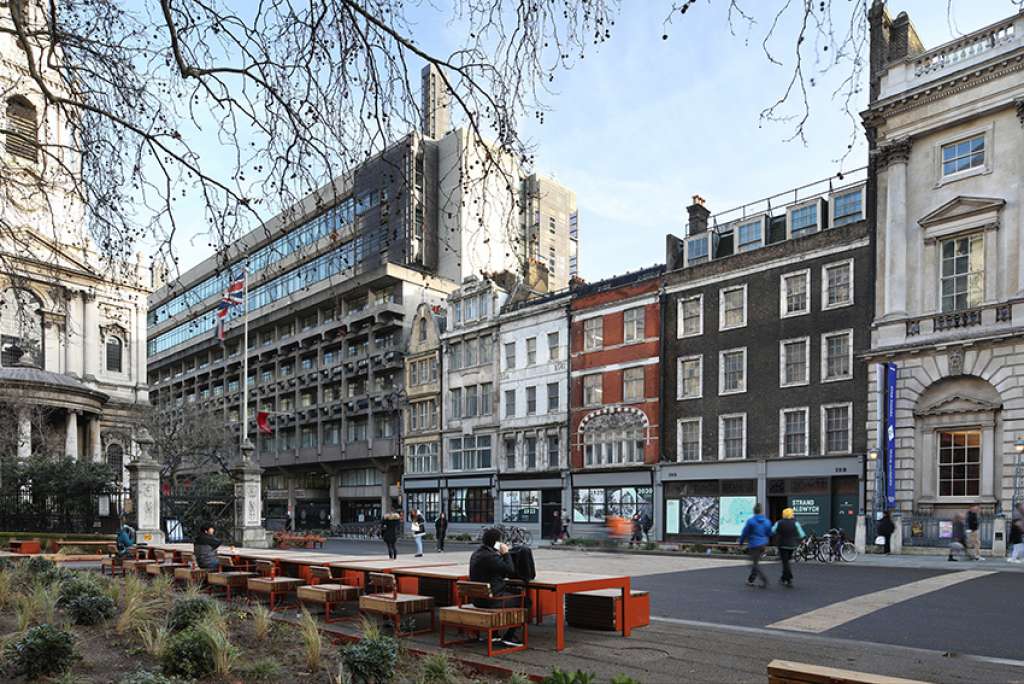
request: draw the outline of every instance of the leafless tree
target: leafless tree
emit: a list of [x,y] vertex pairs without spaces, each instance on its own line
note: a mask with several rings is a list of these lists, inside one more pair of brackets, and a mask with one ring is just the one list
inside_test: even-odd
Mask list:
[[238,457],[237,438],[224,419],[223,411],[216,410],[212,411],[193,403],[187,403],[172,410],[167,407],[143,407],[140,420],[154,440],[152,455],[161,466],[161,479],[173,487],[177,486],[183,476],[194,477],[198,474],[227,474],[231,465]]

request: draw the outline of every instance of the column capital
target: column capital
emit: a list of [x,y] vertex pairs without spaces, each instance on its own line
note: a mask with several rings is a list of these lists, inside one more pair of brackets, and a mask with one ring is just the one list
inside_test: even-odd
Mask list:
[[1021,123],[1021,126],[1024,127],[1024,97],[1020,97],[1014,101],[1017,116]]
[[880,167],[885,167],[894,164],[907,164],[912,147],[912,138],[908,136],[900,138],[879,146],[875,152],[877,161]]

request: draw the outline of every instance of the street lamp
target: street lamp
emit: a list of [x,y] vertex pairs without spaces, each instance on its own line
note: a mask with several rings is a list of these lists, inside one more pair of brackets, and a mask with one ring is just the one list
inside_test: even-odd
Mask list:
[[[882,495],[881,488],[881,470],[878,461],[880,454],[878,448],[873,448],[868,451],[867,460],[874,464],[874,496],[873,505],[871,509],[875,514],[876,518],[880,510],[879,502]],[[864,465],[865,493],[866,497],[867,465],[867,461]],[[864,509],[867,510],[867,505]]]

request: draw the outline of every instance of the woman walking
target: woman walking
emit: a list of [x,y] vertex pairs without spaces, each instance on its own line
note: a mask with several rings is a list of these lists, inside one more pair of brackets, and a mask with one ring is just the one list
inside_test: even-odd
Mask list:
[[401,524],[401,516],[399,512],[395,511],[385,515],[382,525],[381,536],[387,545],[389,559],[397,559],[397,541]]
[[805,534],[799,522],[795,520],[793,508],[785,508],[782,513],[782,519],[776,522],[772,528],[772,534],[777,536],[777,544],[782,564],[782,572],[781,583],[787,587],[792,587],[793,574],[791,568],[791,563],[794,551],[799,545]]

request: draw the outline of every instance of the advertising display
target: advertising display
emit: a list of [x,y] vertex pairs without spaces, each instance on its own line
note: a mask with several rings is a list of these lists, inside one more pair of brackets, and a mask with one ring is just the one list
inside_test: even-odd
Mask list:
[[789,505],[794,511],[795,518],[808,534],[812,531],[818,534],[824,534],[830,527],[830,496],[816,496],[802,495],[789,497]]
[[895,489],[896,479],[896,448],[895,435],[896,413],[896,393],[897,367],[895,363],[887,363],[885,376],[886,384],[886,415],[885,438],[885,493],[886,507],[892,509],[896,507]]
[[719,498],[715,497],[689,496],[691,497],[680,497],[679,502],[681,509],[681,526],[680,533],[696,535],[713,536],[718,534],[719,524]]
[[757,501],[756,496],[738,496],[734,497],[721,497],[719,507],[719,523],[718,534],[724,536],[739,536],[747,520],[753,513],[753,508]]
[[679,530],[680,514],[680,501],[672,499],[666,501],[666,534],[678,534]]

